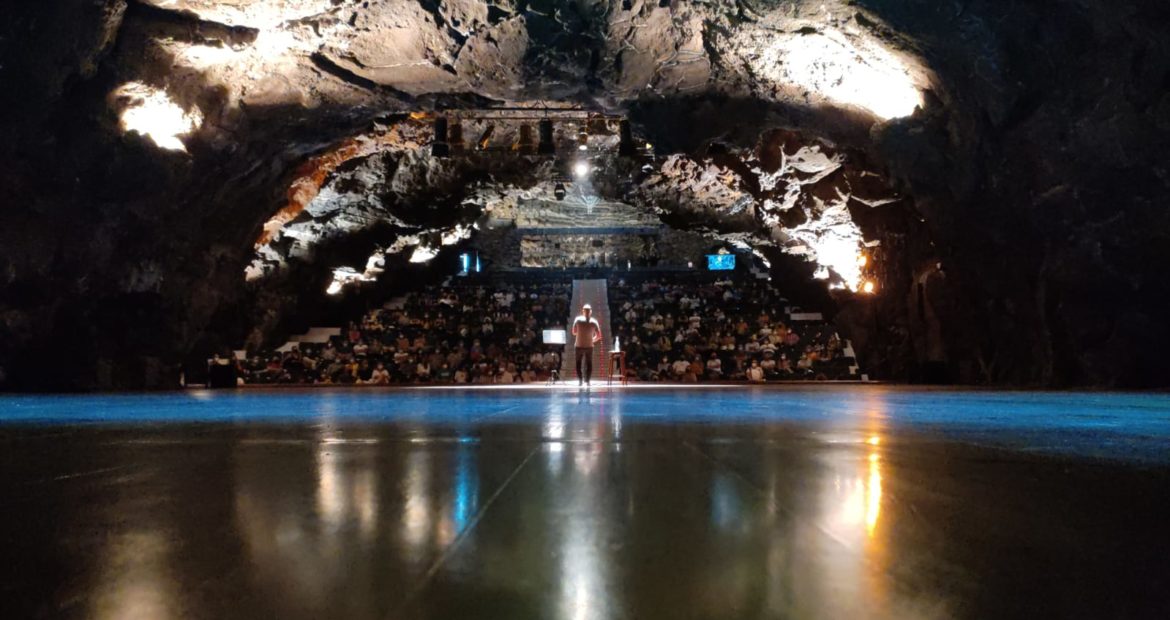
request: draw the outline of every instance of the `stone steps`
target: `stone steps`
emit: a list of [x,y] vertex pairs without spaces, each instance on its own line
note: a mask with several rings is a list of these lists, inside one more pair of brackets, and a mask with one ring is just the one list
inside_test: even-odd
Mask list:
[[573,322],[580,313],[581,306],[586,303],[590,304],[593,310],[593,317],[598,321],[602,331],[602,340],[594,347],[593,358],[593,378],[599,380],[604,378],[606,356],[612,345],[612,333],[608,297],[607,282],[604,278],[592,280],[574,280],[568,322],[569,332],[562,361],[562,377],[567,381],[576,380],[575,353],[571,332]]

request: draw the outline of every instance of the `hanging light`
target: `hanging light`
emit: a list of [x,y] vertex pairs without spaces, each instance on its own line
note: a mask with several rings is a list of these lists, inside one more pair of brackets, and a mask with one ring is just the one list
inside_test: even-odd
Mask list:
[[578,160],[573,167],[574,176],[579,179],[585,178],[590,172],[591,168],[588,162],[584,160]]
[[519,129],[519,133],[517,141],[513,144],[513,149],[524,153],[531,153],[535,148],[533,132],[530,124],[522,124]]
[[537,151],[539,154],[546,155],[555,153],[555,145],[553,139],[553,122],[548,119],[540,120],[538,124],[539,141]]
[[625,119],[619,120],[619,147],[618,151],[620,156],[628,157],[636,155],[636,147],[634,143],[630,122]]

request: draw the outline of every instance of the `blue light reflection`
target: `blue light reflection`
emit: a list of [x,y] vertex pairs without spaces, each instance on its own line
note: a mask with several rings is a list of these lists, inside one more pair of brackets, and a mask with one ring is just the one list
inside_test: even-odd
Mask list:
[[608,390],[597,388],[587,396],[568,390],[460,390],[428,389],[408,390],[318,389],[204,391],[143,394],[76,395],[0,395],[0,425],[128,425],[168,423],[291,424],[320,423],[405,423],[423,426],[428,434],[442,428],[458,429],[459,438],[485,425],[501,423],[545,424],[553,413],[565,428],[611,426],[609,411],[619,417],[623,435],[636,427],[681,424],[733,426],[793,423],[816,431],[861,433],[878,418],[887,432],[910,431],[941,434],[947,438],[1028,450],[1060,452],[1124,460],[1170,461],[1170,394],[1073,392],[1004,392],[961,390],[922,390],[873,386],[791,387],[779,389],[650,389]]

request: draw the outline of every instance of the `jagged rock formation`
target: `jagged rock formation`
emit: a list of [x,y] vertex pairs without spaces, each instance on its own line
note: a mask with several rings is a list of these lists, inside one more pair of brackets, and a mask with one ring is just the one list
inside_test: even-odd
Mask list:
[[[761,0],[729,2],[621,0],[394,0],[363,2],[340,0],[102,0],[89,3],[18,3],[0,27],[0,298],[0,385],[13,388],[174,386],[180,360],[207,344],[208,333],[255,300],[243,276],[272,217],[285,209],[312,159],[376,133],[371,123],[413,110],[559,102],[629,115],[664,160],[654,173],[613,194],[662,204],[678,225],[703,226],[787,248],[812,247],[810,222],[821,222],[839,238],[880,242],[870,267],[882,293],[870,300],[841,298],[839,320],[881,377],[917,379],[928,362],[947,378],[991,383],[1137,386],[1170,384],[1161,356],[1170,340],[1165,321],[1170,223],[1162,203],[1170,182],[1170,52],[1165,41],[1170,12],[1159,0],[1022,2],[947,0],[937,2]],[[430,201],[464,200],[463,192],[405,193],[370,177],[362,187],[391,200],[361,206],[406,222],[404,234],[428,227],[411,214]],[[311,218],[339,213],[346,156],[314,170]],[[503,185],[531,188],[521,174]]]

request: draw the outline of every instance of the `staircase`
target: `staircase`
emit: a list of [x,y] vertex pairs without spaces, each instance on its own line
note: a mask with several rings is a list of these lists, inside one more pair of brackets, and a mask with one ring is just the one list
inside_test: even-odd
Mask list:
[[606,379],[605,373],[607,368],[608,353],[613,343],[608,300],[607,283],[606,279],[594,279],[590,280],[573,280],[572,295],[567,325],[569,332],[563,360],[561,377],[566,381],[576,381],[575,350],[571,329],[574,321],[581,312],[581,307],[586,303],[591,304],[593,317],[601,325],[602,340],[594,346],[593,359],[593,379],[600,381]]

